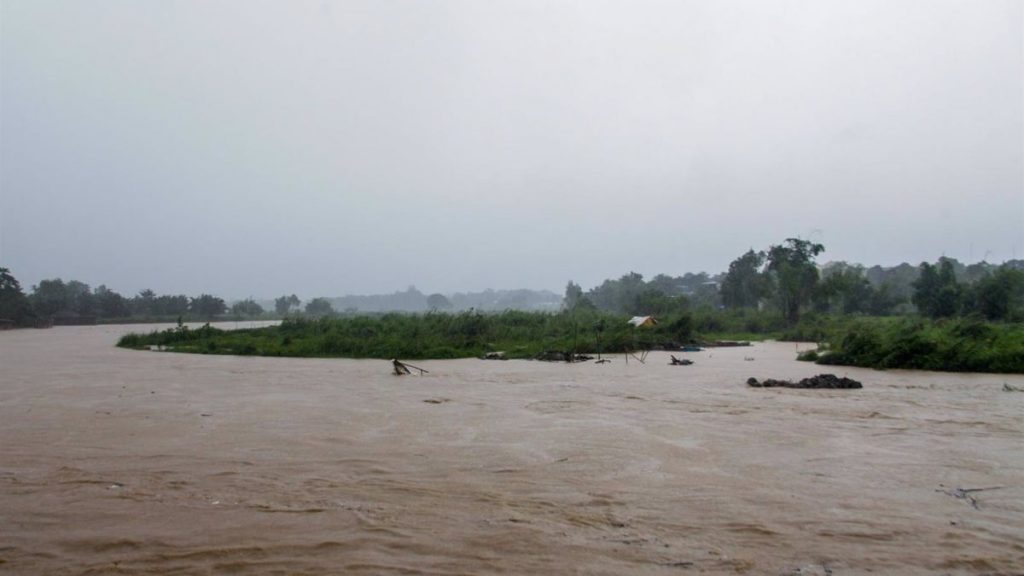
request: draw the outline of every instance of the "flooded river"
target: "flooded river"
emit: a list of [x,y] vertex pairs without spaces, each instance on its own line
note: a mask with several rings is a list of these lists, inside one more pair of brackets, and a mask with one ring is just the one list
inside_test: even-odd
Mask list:
[[[1024,392],[1004,391],[1004,384],[1024,388],[1024,377],[846,369],[795,362],[795,344],[775,343],[686,354],[693,366],[669,366],[667,353],[651,353],[645,365],[616,356],[608,365],[474,360],[413,362],[430,371],[422,376],[393,377],[387,361],[227,357],[131,351],[113,347],[119,334],[148,327],[98,326],[0,332],[0,572],[19,574],[1024,574]],[[864,390],[822,391],[747,388],[746,378],[797,378],[830,371],[863,381]]]

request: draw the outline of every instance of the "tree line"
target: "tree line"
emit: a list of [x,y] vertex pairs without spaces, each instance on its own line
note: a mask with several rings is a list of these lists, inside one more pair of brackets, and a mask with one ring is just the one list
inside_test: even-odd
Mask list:
[[[59,278],[42,280],[26,293],[8,268],[0,268],[0,321],[18,326],[48,325],[52,323],[92,323],[98,321],[141,321],[210,320],[221,318],[278,318],[301,315],[317,318],[335,315],[337,311],[329,298],[320,297],[304,302],[294,294],[281,296],[275,299],[273,313],[251,298],[235,302],[228,306],[224,299],[205,293],[197,296],[158,294],[148,288],[133,296],[126,297],[104,285],[92,288],[86,283],[75,280],[65,281]],[[453,306],[442,294],[422,296],[424,310],[448,310]],[[411,288],[418,295],[423,295]]]
[[[588,309],[631,315],[652,315],[672,319],[690,313],[696,328],[708,331],[734,330],[756,333],[797,325],[804,314],[882,316],[918,314],[932,319],[974,315],[993,321],[1024,321],[1024,261],[1014,260],[999,266],[983,262],[967,265],[945,256],[934,263],[906,264],[888,268],[835,262],[820,266],[815,262],[825,246],[792,237],[763,251],[749,250],[731,262],[727,271],[713,276],[704,272],[674,276],[659,274],[649,280],[634,271],[586,290],[570,280],[562,299],[562,309],[573,312]],[[128,298],[102,284],[95,288],[77,280],[47,279],[32,287],[27,295],[9,269],[0,268],[0,321],[20,325],[84,321],[171,321],[178,319],[210,320],[230,314],[234,318],[277,318],[294,315],[320,317],[361,312],[353,304],[384,311],[397,303],[412,312],[442,312],[469,309],[496,311],[544,306],[545,293],[526,290],[490,291],[474,294],[426,295],[413,288],[391,295],[374,297],[314,298],[304,303],[295,294],[278,296],[271,312],[251,298],[228,305],[216,295],[159,295],[148,289]]]
[[[52,323],[89,323],[100,320],[153,320],[196,319],[210,320],[225,314],[230,310],[222,298],[207,294],[191,297],[184,295],[159,295],[148,289],[128,298],[102,284],[92,289],[88,284],[75,280],[65,281],[59,278],[42,280],[26,294],[9,269],[0,267],[0,318],[16,325],[27,326]],[[237,303],[230,308],[232,313],[241,316],[260,316],[264,310],[254,302],[249,300]]]
[[745,311],[777,316],[787,326],[797,325],[803,314],[890,316],[918,313],[931,318],[977,315],[990,321],[1024,321],[1024,261],[1017,260],[998,265],[982,262],[966,265],[950,258],[940,258],[936,263],[906,264],[888,268],[835,262],[820,267],[815,259],[826,250],[824,245],[797,238],[790,238],[761,252],[751,249],[731,262],[726,272],[713,276],[703,273],[675,277],[659,274],[649,281],[634,272],[604,282],[586,292],[575,282],[568,282],[563,300],[565,310],[594,309],[632,315],[672,316],[689,311],[730,311],[739,315]]

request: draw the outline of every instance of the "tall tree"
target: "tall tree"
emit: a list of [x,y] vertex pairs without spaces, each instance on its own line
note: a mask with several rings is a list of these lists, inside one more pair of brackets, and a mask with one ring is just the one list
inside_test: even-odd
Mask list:
[[625,313],[632,308],[638,296],[644,291],[645,285],[642,274],[631,272],[616,280],[605,280],[601,285],[590,290],[586,296],[598,309]]
[[191,299],[189,306],[189,311],[196,316],[207,319],[211,319],[226,312],[227,308],[223,299],[207,294],[203,294],[198,297]]
[[23,292],[20,284],[7,268],[0,267],[0,319],[10,320],[20,324],[31,317],[31,308],[27,298]]
[[156,304],[156,295],[152,289],[144,289],[134,297],[130,299],[130,307],[134,316],[153,317],[159,314]]
[[942,258],[937,267],[925,262],[921,264],[919,278],[913,283],[914,291],[912,301],[921,313],[933,318],[952,317],[960,311],[963,294],[963,287],[957,282],[954,264],[950,259]]
[[324,316],[332,314],[335,311],[329,301],[325,298],[319,297],[321,298],[315,298],[307,303],[305,310],[306,314],[313,316]]
[[264,313],[264,309],[256,302],[250,298],[248,299],[236,302],[232,305],[231,310],[232,314],[239,316],[252,317],[256,317],[261,315]]
[[51,317],[58,312],[64,311],[70,309],[70,305],[65,284],[59,277],[55,279],[43,279],[38,285],[33,286],[32,293],[29,298],[33,310],[42,317]]
[[161,295],[155,299],[155,308],[159,316],[171,317],[184,315],[188,313],[190,309],[190,299],[184,295]]
[[993,320],[1018,320],[1024,318],[1024,271],[1005,266],[1001,266],[993,273],[979,280],[970,290],[973,309],[988,319]]
[[276,299],[275,300],[275,310],[278,315],[284,315],[290,312],[293,308],[298,309],[302,303],[295,294],[288,296],[282,296]]
[[819,311],[847,314],[865,313],[871,309],[874,293],[874,289],[864,273],[863,267],[840,262],[828,265],[825,270],[814,294],[815,306]]
[[99,315],[104,318],[125,318],[130,316],[130,309],[127,301],[121,294],[109,289],[104,285],[100,285],[93,292],[97,310]]
[[69,305],[71,310],[80,316],[92,316],[96,314],[96,300],[88,284],[75,280],[71,280],[66,283],[65,288],[67,295]]
[[823,245],[796,238],[788,238],[784,244],[771,246],[767,255],[767,269],[774,278],[779,305],[784,316],[791,325],[799,321],[801,307],[808,302],[813,294],[819,278],[818,270],[813,259],[825,249]]
[[583,297],[583,291],[581,286],[570,280],[566,287],[562,305],[565,310],[573,310]]
[[685,284],[683,278],[677,278],[664,274],[658,274],[646,283],[647,290],[654,290],[666,296],[679,296],[685,293],[684,288]]
[[431,311],[448,310],[452,309],[452,304],[448,298],[442,294],[438,293],[434,293],[427,297],[427,303],[428,307]]
[[761,270],[767,255],[762,251],[757,253],[752,249],[732,262],[721,285],[720,291],[723,305],[731,308],[742,307],[756,307],[761,300],[770,295],[770,282]]

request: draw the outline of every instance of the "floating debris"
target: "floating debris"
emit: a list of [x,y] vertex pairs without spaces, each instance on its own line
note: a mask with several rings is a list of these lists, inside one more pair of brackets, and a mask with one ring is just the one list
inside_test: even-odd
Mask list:
[[980,507],[976,498],[971,495],[973,493],[983,491],[1001,489],[1001,486],[994,486],[996,487],[976,488],[956,488],[952,490],[936,490],[936,492],[943,493],[954,497],[958,499],[962,499],[968,501],[975,510],[980,510]]
[[424,369],[413,366],[410,364],[404,363],[396,359],[392,359],[393,369],[393,373],[398,376],[411,374],[410,368],[419,371],[420,375],[427,373],[429,372]]
[[817,389],[859,389],[863,387],[860,382],[844,377],[840,378],[832,374],[823,374],[809,378],[805,378],[797,382],[786,380],[767,379],[763,381],[759,381],[752,377],[747,380],[747,384],[752,387],[779,387],[794,388]]
[[687,359],[680,359],[675,357],[674,355],[670,355],[671,360],[669,365],[691,365],[695,363],[691,360]]
[[592,360],[594,357],[584,354],[574,354],[569,352],[565,352],[557,350],[549,350],[540,353],[533,358],[536,360],[554,362],[584,362]]

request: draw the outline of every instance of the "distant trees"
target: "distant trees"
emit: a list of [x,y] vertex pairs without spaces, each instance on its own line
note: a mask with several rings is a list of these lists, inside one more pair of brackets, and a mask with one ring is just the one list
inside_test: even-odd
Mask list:
[[206,319],[212,319],[217,316],[222,315],[227,311],[227,307],[223,299],[207,294],[203,294],[198,297],[192,298],[189,304],[189,312],[198,317]]
[[132,315],[142,317],[152,317],[157,315],[156,304],[156,295],[152,289],[143,289],[136,296],[129,300],[129,304]]
[[655,288],[647,288],[635,296],[632,302],[625,312],[631,315],[652,315],[664,317],[677,312],[685,312],[689,307],[689,300],[683,295],[673,296],[668,295]]
[[[332,302],[361,304],[360,311],[397,310],[416,312],[474,308],[491,311],[533,307],[554,312],[560,305],[563,311],[599,310],[629,315],[656,315],[670,324],[677,322],[702,332],[729,331],[761,333],[797,324],[803,311],[810,309],[821,314],[871,315],[919,314],[933,318],[974,315],[996,321],[1024,321],[1024,261],[1010,261],[999,267],[983,262],[965,265],[946,257],[933,264],[864,267],[833,261],[819,268],[814,259],[825,250],[822,245],[793,237],[765,251],[749,250],[730,263],[728,272],[713,277],[705,273],[677,275],[658,274],[648,281],[636,271],[604,282],[588,291],[570,279],[562,297],[549,291],[507,290],[445,296],[439,293],[424,295],[413,287],[388,295],[344,297]],[[214,319],[228,311],[223,299],[207,294],[192,298],[182,295],[159,295],[149,288],[128,299],[102,284],[93,290],[83,282],[58,278],[41,280],[27,296],[8,268],[0,268],[0,318],[27,324],[38,318],[75,323],[129,318],[156,321],[179,318]],[[335,314],[331,299],[315,298],[306,305],[304,313],[315,318]],[[230,306],[236,316],[257,317],[265,313],[262,306],[249,297]],[[294,294],[275,299],[275,311],[281,316],[302,310],[299,298]],[[766,315],[746,309],[772,306]],[[721,304],[735,311],[719,314]],[[357,312],[356,306],[347,306],[346,311]]]
[[257,317],[264,314],[264,308],[255,302],[252,298],[240,301],[234,303],[231,308],[231,313],[237,316],[251,317]]
[[873,304],[874,290],[870,282],[865,275],[863,267],[855,265],[848,265],[844,263],[838,263],[826,267],[821,279],[812,297],[814,301],[816,310],[823,312],[830,312],[844,314],[861,314],[870,312]]
[[39,285],[35,286],[29,300],[33,310],[42,317],[52,317],[59,314],[77,316],[95,316],[97,312],[96,307],[96,298],[87,284],[73,280],[66,282],[58,278],[42,280]]
[[51,317],[58,312],[68,310],[70,306],[65,284],[62,279],[48,279],[40,281],[40,283],[32,288],[32,293],[29,298],[32,307],[40,316],[47,317]]
[[32,288],[32,292],[27,298],[33,314],[41,318],[96,318],[109,320],[133,318],[146,319],[172,318],[192,313],[204,318],[210,318],[223,313],[223,309],[209,307],[219,299],[209,295],[191,300],[185,295],[157,295],[151,290],[147,289],[128,299],[103,284],[92,290],[88,284],[74,280],[65,281],[56,278],[43,280]]
[[699,292],[707,282],[707,275],[688,275],[684,278],[676,278],[662,274],[657,275],[649,282],[645,282],[641,273],[631,272],[617,279],[608,279],[598,286],[585,293],[579,285],[571,281],[567,284],[562,306],[563,310],[594,309],[633,315],[667,315],[688,310],[690,306],[690,299],[684,294]]
[[128,307],[131,315],[135,317],[152,319],[165,318],[173,318],[189,314],[190,300],[186,295],[157,295],[152,289],[146,289],[141,291],[135,296],[127,300]]
[[656,275],[646,283],[645,289],[649,291],[655,291],[667,296],[679,296],[685,294],[686,288],[682,280],[662,273]]
[[282,316],[288,314],[293,308],[298,310],[301,305],[301,301],[294,293],[289,296],[282,296],[276,299],[275,300],[275,310],[277,314]]
[[909,306],[913,292],[913,282],[918,278],[920,271],[918,267],[906,263],[902,263],[894,267],[886,268],[876,265],[866,270],[865,275],[876,290],[884,290],[890,299],[898,304],[906,302]]
[[32,316],[32,311],[28,299],[23,292],[20,284],[8,268],[0,268],[0,319],[9,320],[17,324],[22,324]]
[[[912,301],[921,314],[933,318],[945,318],[975,314],[989,320],[1002,321],[1024,321],[1024,270],[1005,264],[993,270],[988,268],[981,271],[974,265],[964,267],[951,259],[943,258],[935,265],[925,262],[921,264],[919,278],[913,282],[913,292]],[[963,283],[958,280],[957,269],[963,269],[962,278],[977,279],[971,283]]]
[[93,293],[96,307],[99,316],[105,318],[128,318],[131,314],[129,303],[121,294],[109,289],[104,285],[100,285]]
[[427,302],[428,308],[432,311],[443,311],[452,309],[452,305],[448,298],[442,294],[438,293],[434,293],[427,297]]
[[190,309],[190,299],[184,295],[160,295],[155,301],[156,316],[171,317],[175,317],[187,315]]
[[330,302],[325,298],[319,297],[321,298],[315,298],[307,303],[305,309],[305,313],[308,315],[317,317],[331,315],[334,311],[334,310]]
[[971,300],[977,312],[989,320],[1001,320],[1024,321],[1024,271],[1013,269],[1008,266],[1001,266],[995,272],[978,281],[971,294]]
[[720,287],[721,300],[724,305],[731,308],[757,307],[763,298],[767,298],[771,292],[771,280],[761,271],[767,255],[762,251],[756,252],[751,249],[731,263]]
[[953,264],[949,259],[942,258],[937,267],[925,262],[920,265],[920,277],[913,283],[914,291],[912,298],[914,304],[922,314],[934,318],[950,317],[956,315],[960,310],[963,293],[962,288],[957,281]]
[[641,274],[633,272],[624,275],[617,280],[606,280],[600,285],[592,289],[587,293],[587,297],[598,309],[628,313],[634,310],[637,298],[644,290],[646,285]]
[[1004,266],[999,268],[992,274],[982,277],[973,287],[969,294],[969,300],[975,311],[990,320],[1001,320],[1024,321],[1024,270]]
[[771,273],[775,286],[775,291],[781,311],[788,322],[794,325],[799,319],[801,307],[810,301],[820,276],[813,259],[825,249],[823,245],[796,238],[788,238],[783,245],[772,245],[767,254],[767,271]]
[[567,284],[563,299],[563,309],[570,310],[574,309],[583,297],[583,291],[581,286],[570,280]]

